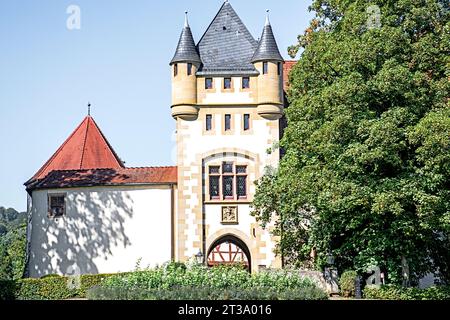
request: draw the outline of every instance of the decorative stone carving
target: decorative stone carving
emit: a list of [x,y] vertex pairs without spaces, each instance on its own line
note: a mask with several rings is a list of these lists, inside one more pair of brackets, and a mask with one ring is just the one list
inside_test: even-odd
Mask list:
[[237,206],[223,206],[222,209],[222,223],[225,224],[237,224],[238,222],[238,211]]

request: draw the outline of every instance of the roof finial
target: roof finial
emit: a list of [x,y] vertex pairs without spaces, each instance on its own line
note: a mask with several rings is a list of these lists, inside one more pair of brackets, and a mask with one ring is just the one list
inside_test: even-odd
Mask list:
[[90,116],[91,112],[90,114],[91,106],[90,102],[88,102],[88,103],[88,116]]
[[188,11],[185,11],[185,22],[184,26],[185,28],[189,27],[188,18]]
[[269,18],[269,14],[270,10],[268,8],[266,11],[267,15],[266,13],[266,19],[265,26],[269,26],[270,24]]

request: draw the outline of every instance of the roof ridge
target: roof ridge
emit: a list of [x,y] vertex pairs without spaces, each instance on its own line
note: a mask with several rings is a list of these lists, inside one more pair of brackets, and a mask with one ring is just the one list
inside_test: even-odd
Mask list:
[[88,134],[89,128],[91,118],[88,114],[87,119],[87,126],[85,131],[85,135],[83,143],[83,146],[81,154],[80,165],[80,170],[83,166],[83,163],[85,151],[87,138]]

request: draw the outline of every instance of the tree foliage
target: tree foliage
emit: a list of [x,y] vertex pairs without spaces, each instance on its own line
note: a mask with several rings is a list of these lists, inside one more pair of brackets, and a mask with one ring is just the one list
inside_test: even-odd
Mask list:
[[22,212],[20,213],[11,208],[7,209],[0,207],[0,279],[20,279],[23,275],[25,266],[26,254],[26,213]]
[[[299,265],[313,263],[318,267],[323,266],[326,254],[331,251],[340,270],[353,269],[364,272],[371,266],[379,266],[395,284],[402,281],[402,259],[406,259],[413,281],[430,272],[436,272],[445,282],[450,280],[450,58],[450,38],[449,5],[447,1],[417,0],[387,1],[315,0],[311,7],[316,13],[311,25],[289,50],[294,55],[302,48],[301,57],[290,75],[289,107],[286,111],[288,126],[280,144],[286,152],[277,171],[266,175],[258,182],[253,214],[264,224],[275,220],[277,234],[283,235],[278,248],[288,263]],[[316,260],[311,253],[317,251]]]

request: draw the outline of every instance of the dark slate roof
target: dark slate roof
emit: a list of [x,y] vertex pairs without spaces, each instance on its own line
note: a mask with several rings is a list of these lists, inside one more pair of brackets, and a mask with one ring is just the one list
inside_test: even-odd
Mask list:
[[267,60],[276,61],[284,61],[281,55],[272,30],[271,25],[267,17],[266,22],[258,47],[251,60],[253,63],[255,62]]
[[225,2],[207,29],[197,46],[200,57],[203,65],[197,74],[202,75],[239,73],[242,74],[258,74],[251,61],[258,44],[229,3]]
[[179,62],[186,62],[201,63],[199,55],[197,51],[191,30],[187,21],[187,16],[186,18],[186,22],[181,34],[175,54],[173,58],[170,63],[170,65]]

